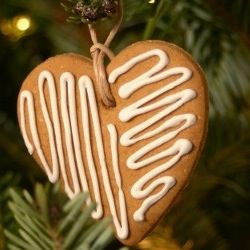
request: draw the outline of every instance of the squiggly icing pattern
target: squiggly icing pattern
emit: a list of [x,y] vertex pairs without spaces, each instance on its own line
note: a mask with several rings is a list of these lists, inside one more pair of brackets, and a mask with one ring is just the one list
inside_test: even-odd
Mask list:
[[[30,154],[33,154],[35,149],[51,183],[57,181],[59,177],[59,167],[65,186],[65,190],[70,197],[73,197],[82,190],[88,193],[89,189],[82,157],[76,108],[75,83],[74,76],[68,72],[63,73],[60,78],[60,110],[58,107],[55,83],[53,76],[49,71],[44,71],[40,73],[38,82],[40,97],[40,104],[47,130],[49,139],[50,150],[52,161],[52,171],[41,147],[38,130],[37,130],[35,109],[33,96],[31,92],[26,90],[21,92],[20,99],[21,128],[25,143],[28,149]],[[117,212],[113,193],[107,168],[98,110],[92,82],[88,76],[83,76],[78,80],[78,85],[80,96],[82,123],[82,127],[84,134],[85,149],[89,172],[91,176],[95,199],[97,203],[97,208],[92,215],[96,219],[103,217],[103,206],[100,194],[100,187],[93,155],[90,135],[89,114],[90,112],[94,128],[94,135],[96,143],[103,181],[110,209],[119,238],[126,239],[129,233],[126,204],[118,162],[117,143],[117,132],[113,124],[108,124],[107,128],[109,132],[112,151],[112,165],[117,186],[119,191],[118,195],[119,199],[121,223],[120,223]],[[62,147],[62,137],[59,118],[59,111],[61,113],[67,152],[67,156],[69,160],[70,173],[72,178],[73,186],[73,190],[70,186],[65,167],[65,160]],[[45,83],[48,85],[52,117],[50,117],[50,113],[45,99],[44,88]],[[25,104],[27,105],[30,129],[32,140],[28,139],[25,117],[26,117]],[[89,111],[87,102],[89,102]],[[88,203],[92,201],[89,198]]]
[[[159,174],[164,172],[176,164],[185,155],[191,152],[192,148],[192,141],[182,138],[177,140],[171,147],[160,152],[143,160],[139,160],[148,153],[168,142],[184,130],[196,123],[196,116],[193,114],[187,114],[177,115],[165,121],[155,129],[136,137],[136,135],[153,125],[159,122],[170,114],[196,97],[196,92],[191,89],[185,89],[174,94],[170,95],[166,95],[169,91],[191,79],[192,75],[191,70],[185,67],[174,67],[166,70],[162,70],[168,65],[169,61],[167,54],[162,50],[158,49],[154,49],[141,54],[131,59],[123,65],[112,71],[109,77],[109,82],[114,83],[118,77],[127,72],[137,64],[151,57],[156,56],[159,58],[159,62],[146,72],[132,80],[123,84],[119,89],[119,93],[120,97],[125,99],[130,97],[135,92],[149,84],[155,83],[173,76],[182,75],[176,80],[172,81],[161,88],[136,101],[120,111],[119,118],[122,122],[127,122],[137,116],[165,107],[164,109],[153,115],[145,121],[136,125],[127,131],[121,136],[120,141],[121,145],[126,146],[134,145],[139,141],[154,137],[162,132],[167,131],[164,135],[152,141],[144,146],[128,157],[127,162],[127,167],[131,169],[140,169],[169,156],[173,157],[164,163],[154,168],[139,179],[131,188],[131,195],[136,199],[145,199],[140,207],[135,211],[133,216],[135,221],[143,221],[145,218],[145,214],[149,209],[153,205],[164,196],[168,193],[171,188],[175,185],[176,181],[174,177],[168,176],[155,179]],[[162,99],[151,104],[146,104],[163,94],[165,95]],[[155,189],[163,184],[163,188],[158,193],[150,195]],[[152,181],[145,189],[143,186]],[[168,129],[175,129],[171,132],[167,132]]]
[[[25,90],[20,93],[20,110],[21,128],[25,143],[30,154],[36,152],[51,182],[57,181],[60,173],[64,182],[66,192],[71,198],[81,191],[89,192],[89,182],[88,184],[85,170],[90,173],[94,197],[98,207],[91,215],[97,219],[103,217],[103,206],[100,191],[100,186],[92,149],[92,141],[95,141],[102,179],[107,198],[116,229],[119,238],[126,239],[129,234],[129,230],[126,201],[122,184],[122,179],[119,167],[118,132],[114,124],[108,124],[106,127],[109,133],[113,172],[118,190],[118,196],[120,212],[118,216],[105,157],[103,139],[98,109],[92,82],[88,76],[81,76],[77,83],[80,99],[81,122],[78,121],[76,102],[76,82],[72,73],[64,72],[60,78],[60,100],[57,96],[54,77],[49,71],[44,71],[39,74],[38,84],[40,104],[49,140],[51,159],[51,165],[47,160],[42,149],[37,126],[34,99],[32,92]],[[155,49],[136,56],[121,66],[112,71],[109,77],[110,83],[114,83],[117,79],[138,64],[154,56],[158,57],[159,61],[146,72],[132,80],[122,84],[119,90],[119,96],[124,99],[129,99],[132,94],[149,84],[155,83],[173,76],[179,76],[178,78],[122,109],[119,114],[119,119],[125,123],[138,116],[161,109],[158,113],[154,114],[144,121],[136,125],[120,136],[120,145],[128,147],[146,139],[153,138],[151,141],[128,157],[127,162],[127,167],[133,170],[143,168],[153,163],[168,157],[166,161],[139,178],[131,188],[131,195],[136,199],[143,200],[141,205],[134,213],[134,221],[144,221],[146,212],[158,201],[167,194],[176,183],[175,177],[169,176],[157,177],[179,162],[183,156],[190,153],[192,149],[192,142],[184,137],[176,140],[173,145],[152,156],[145,158],[148,153],[161,146],[173,139],[183,131],[196,123],[196,116],[191,113],[181,114],[165,119],[170,114],[195,98],[197,93],[191,89],[184,89],[169,96],[168,92],[191,79],[192,71],[185,67],[176,67],[165,69],[169,62],[167,54],[163,50]],[[84,166],[79,129],[83,131],[87,167]],[[68,157],[69,166],[73,187],[70,186],[66,169],[65,157]],[[141,133],[160,121],[164,122],[149,132]],[[49,102],[46,103],[44,89],[47,84],[49,95]],[[93,124],[94,138],[90,138],[90,118]],[[62,132],[64,134],[67,155],[63,151]],[[150,102],[160,96],[164,96],[160,101]],[[153,190],[162,185],[161,189],[157,194]],[[29,124],[31,138],[28,137],[27,124]],[[162,132],[166,132],[160,137],[154,138]],[[90,197],[87,202],[91,202]],[[60,114],[62,123],[60,123]]]

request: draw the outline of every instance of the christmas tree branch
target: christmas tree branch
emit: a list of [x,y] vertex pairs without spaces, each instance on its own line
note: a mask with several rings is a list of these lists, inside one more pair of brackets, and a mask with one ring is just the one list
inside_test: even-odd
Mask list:
[[150,39],[152,35],[159,20],[164,12],[164,9],[166,5],[166,0],[160,0],[160,1],[157,7],[156,12],[154,16],[155,17],[150,18],[147,23],[143,36],[144,41],[145,40]]
[[[84,249],[97,250],[103,249],[114,239],[113,230],[110,226],[112,221],[109,217],[99,222],[94,222],[91,218],[91,214],[95,208],[95,203],[86,206],[87,194],[78,194],[74,199],[67,201],[64,197],[65,203],[59,198],[57,189],[50,190],[50,189],[40,184],[36,184],[34,197],[31,196],[29,192],[25,191],[22,196],[12,188],[10,191],[11,200],[9,203],[9,207],[18,226],[16,233],[6,229],[5,234],[7,238],[7,245],[8,249],[13,250],[17,249],[22,250],[80,250]],[[53,197],[52,201],[49,197]]]

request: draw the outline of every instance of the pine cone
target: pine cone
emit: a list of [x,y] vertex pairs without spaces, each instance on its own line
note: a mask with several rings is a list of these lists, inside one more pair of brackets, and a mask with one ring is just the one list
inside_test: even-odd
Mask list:
[[107,17],[109,17],[113,16],[116,12],[117,10],[117,6],[114,0],[103,0],[101,7],[101,12],[103,17],[109,16]]
[[71,15],[69,18],[70,21],[74,21],[86,23],[89,23],[97,21],[99,19],[107,17],[112,17],[117,11],[117,1],[115,0],[101,0],[90,2],[92,1],[86,0],[69,0],[67,1],[71,2],[71,6],[64,6],[64,7],[66,11],[71,13]]
[[98,10],[97,8],[90,6],[84,6],[83,12],[82,13],[82,17],[89,22],[96,21],[98,18],[99,17]]
[[83,2],[77,2],[73,9],[74,13],[82,17],[83,17],[84,7],[84,6]]

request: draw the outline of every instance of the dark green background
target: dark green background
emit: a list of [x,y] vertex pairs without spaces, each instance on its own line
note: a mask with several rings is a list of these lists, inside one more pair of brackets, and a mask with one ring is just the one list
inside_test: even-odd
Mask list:
[[[160,228],[152,234],[150,240],[157,242],[164,238],[163,228],[170,227],[173,232],[172,237],[182,246],[191,241],[191,248],[181,248],[179,249],[226,250],[245,250],[250,249],[250,126],[250,35],[250,0],[231,1],[215,0],[172,0],[158,1],[154,4],[150,4],[145,0],[125,0],[125,14],[123,26],[112,44],[112,49],[116,52],[136,41],[144,39],[159,39],[173,42],[184,48],[192,54],[205,70],[209,85],[210,101],[210,117],[208,138],[202,158],[189,187],[163,222]],[[21,83],[29,72],[38,64],[50,56],[64,52],[75,52],[89,56],[89,47],[91,43],[86,27],[65,22],[67,15],[60,5],[60,1],[42,0],[0,0],[0,25],[18,15],[29,15],[32,21],[32,29],[21,36],[15,35],[6,35],[0,32],[0,173],[1,229],[14,226],[8,221],[5,191],[10,187],[26,188],[32,192],[34,183],[38,181],[45,182],[46,178],[29,157],[21,139],[16,118],[16,100]],[[109,27],[109,22],[97,24],[102,36]],[[156,246],[151,249],[168,249],[162,242],[162,248]]]

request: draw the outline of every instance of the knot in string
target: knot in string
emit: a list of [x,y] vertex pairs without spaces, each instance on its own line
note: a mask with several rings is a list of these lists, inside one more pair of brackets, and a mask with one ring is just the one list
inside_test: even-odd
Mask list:
[[103,44],[99,43],[95,43],[97,44],[93,44],[90,49],[91,55],[92,55],[98,50],[102,51],[106,55],[108,56],[111,61],[115,56],[113,52],[111,51],[113,50],[111,50]]
[[96,31],[92,24],[88,25],[89,30],[93,44],[90,49],[91,55],[93,59],[93,63],[94,71],[99,92],[102,101],[105,106],[109,108],[114,107],[116,104],[115,100],[110,89],[110,85],[108,82],[107,78],[106,67],[104,64],[104,58],[106,54],[109,58],[111,60],[114,56],[113,52],[109,49],[109,47],[111,43],[118,31],[122,21],[123,15],[123,0],[120,0],[119,3],[118,19],[114,26],[110,32],[104,44],[98,42],[97,35]]

